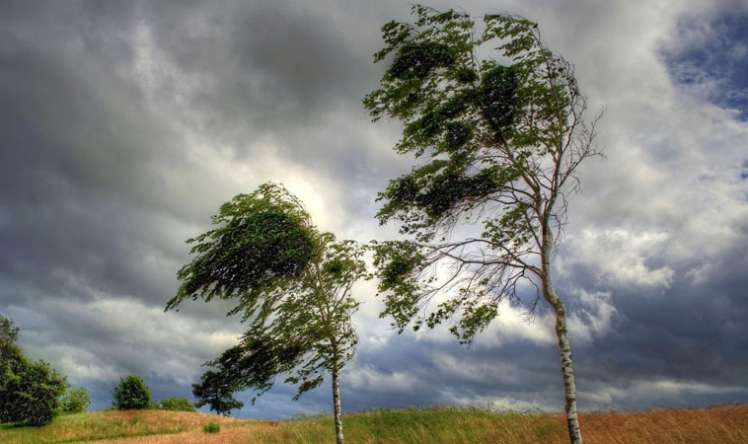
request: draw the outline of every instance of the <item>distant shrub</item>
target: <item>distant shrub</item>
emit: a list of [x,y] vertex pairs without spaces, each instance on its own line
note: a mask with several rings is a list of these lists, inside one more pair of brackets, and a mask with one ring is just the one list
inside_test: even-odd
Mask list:
[[162,410],[175,411],[180,411],[195,412],[196,410],[195,406],[191,402],[185,398],[170,398],[163,400],[158,404],[158,408]]
[[0,344],[14,344],[18,338],[19,328],[14,325],[13,321],[0,315]]
[[47,363],[43,361],[32,361],[25,357],[20,349],[14,342],[17,336],[17,329],[12,328],[12,323],[2,318],[5,323],[2,327],[4,333],[0,342],[0,423],[12,423],[21,425],[38,426],[49,423],[53,418],[59,407],[59,398],[64,392],[67,386],[65,378],[58,373]]
[[203,429],[205,433],[217,433],[221,430],[219,424],[215,423],[209,423],[205,425]]
[[81,413],[87,410],[91,402],[89,392],[84,388],[79,388],[77,389],[71,389],[66,392],[60,400],[60,411],[65,414]]
[[113,393],[113,401],[114,407],[120,410],[139,409],[145,409],[151,406],[151,393],[144,381],[142,377],[135,375],[129,375],[129,376],[121,378]]

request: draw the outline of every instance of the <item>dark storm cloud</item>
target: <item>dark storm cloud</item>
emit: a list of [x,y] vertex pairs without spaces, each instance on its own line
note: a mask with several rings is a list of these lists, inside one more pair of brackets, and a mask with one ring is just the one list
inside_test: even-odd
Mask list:
[[[618,282],[594,257],[584,258],[578,251],[562,251],[569,261],[578,260],[564,272],[558,283],[568,295],[577,287],[592,292],[609,292],[615,313],[605,334],[578,345],[575,353],[577,370],[580,376],[580,391],[588,395],[587,405],[599,408],[611,407],[640,408],[651,406],[688,406],[745,401],[748,397],[748,357],[744,351],[747,344],[748,327],[742,321],[748,313],[747,289],[748,285],[748,261],[745,252],[748,247],[748,224],[741,220],[731,226],[736,241],[714,256],[708,254],[709,244],[703,244],[701,253],[673,260],[673,252],[679,240],[675,237],[658,241],[655,249],[648,253],[647,263],[652,271],[665,264],[671,273],[667,279]],[[629,238],[628,249],[637,249],[635,240]],[[580,309],[572,300],[571,306]]]
[[[0,152],[1,186],[0,200],[7,212],[13,215],[0,234],[3,250],[3,270],[24,274],[28,281],[38,284],[54,277],[54,271],[68,269],[75,273],[92,271],[119,292],[135,277],[127,270],[135,264],[126,265],[132,257],[128,250],[138,249],[137,240],[127,240],[125,231],[143,221],[140,216],[128,219],[126,215],[139,206],[138,200],[153,202],[153,178],[144,172],[146,165],[159,155],[151,145],[165,139],[162,130],[155,127],[137,101],[126,100],[137,92],[112,70],[129,53],[120,42],[109,42],[87,26],[75,13],[59,13],[43,8],[37,13],[4,15],[2,28],[6,36],[0,44],[3,78],[1,85],[3,148]],[[39,27],[40,35],[34,37],[28,30]],[[24,18],[17,22],[11,20],[17,15]]]
[[[359,9],[371,12],[369,7],[331,4],[327,7],[318,4],[263,1],[244,3],[226,1],[185,9],[181,4],[157,3],[143,5],[143,15],[153,31],[153,41],[183,73],[205,80],[212,87],[193,93],[188,106],[197,114],[201,132],[212,141],[219,141],[229,145],[238,160],[248,160],[257,154],[255,142],[266,140],[277,144],[284,159],[313,168],[321,174],[343,183],[356,183],[358,188],[344,198],[346,208],[360,216],[371,216],[372,196],[394,165],[391,154],[368,150],[369,140],[362,140],[361,132],[367,130],[369,118],[359,101],[376,83],[382,68],[370,63],[378,42],[380,25],[371,23],[371,17],[361,17]],[[408,9],[402,5],[392,4],[399,13]]]
[[[176,289],[175,272],[187,257],[183,240],[195,233],[219,204],[234,193],[247,190],[221,184],[216,172],[188,159],[187,141],[172,123],[195,125],[207,140],[261,139],[269,134],[287,141],[283,147],[292,162],[327,162],[326,171],[347,174],[364,168],[365,156],[349,155],[347,167],[336,169],[334,155],[320,156],[328,147],[347,153],[360,142],[342,129],[336,138],[324,137],[316,126],[342,97],[363,95],[353,89],[354,78],[369,68],[368,53],[355,54],[340,30],[305,10],[291,6],[281,10],[269,4],[192,4],[100,4],[92,2],[33,4],[18,2],[8,4],[1,19],[3,40],[0,44],[3,141],[0,153],[0,201],[2,205],[0,275],[1,309],[23,327],[22,341],[34,356],[50,359],[76,382],[91,385],[99,407],[110,392],[103,388],[121,373],[136,372],[165,387],[156,392],[175,393],[168,388],[169,370],[152,371],[153,363],[171,359],[192,377],[198,372],[200,363],[231,343],[225,339],[197,350],[188,335],[204,331],[237,333],[236,322],[223,322],[226,306],[186,308],[185,326],[158,334],[159,310]],[[143,50],[156,50],[186,76],[205,77],[219,87],[211,91],[186,92],[178,79],[160,84],[152,97],[147,87],[149,68],[168,78],[174,73],[151,66],[139,70]],[[252,159],[252,147],[244,141],[232,147],[236,157]],[[182,110],[159,105],[183,93]],[[149,41],[137,40],[144,25],[151,32]],[[189,386],[184,373],[178,386],[183,395]],[[194,22],[206,33],[191,36]],[[186,185],[173,177],[187,177]],[[196,197],[193,189],[208,192]],[[303,150],[292,146],[304,141]]]
[[[96,407],[107,407],[116,378],[132,371],[146,376],[157,398],[187,395],[202,363],[233,343],[242,329],[237,319],[224,319],[228,304],[187,304],[181,312],[162,314],[163,305],[176,289],[175,272],[189,258],[183,240],[202,231],[220,203],[267,180],[288,181],[324,227],[362,240],[393,235],[393,228],[376,229],[374,195],[391,179],[409,167],[409,160],[397,158],[390,150],[398,135],[395,123],[371,124],[359,101],[375,85],[383,67],[371,64],[371,53],[379,47],[379,28],[387,19],[407,17],[408,6],[400,2],[176,2],[4,2],[0,23],[0,307],[22,327],[21,341],[32,356],[48,359],[76,384],[92,389]],[[571,231],[559,255],[559,286],[572,307],[580,396],[583,408],[629,408],[748,400],[748,371],[747,282],[744,161],[745,127],[705,105],[671,94],[652,41],[671,42],[682,29],[637,41],[652,29],[667,30],[678,16],[642,14],[637,7],[622,3],[599,8],[580,1],[566,8],[507,1],[500,6],[477,1],[463,6],[474,13],[509,9],[540,20],[546,36],[573,61],[595,103],[608,103],[605,125],[608,160],[584,171],[585,193],[574,197]],[[353,410],[457,403],[521,409],[558,409],[562,405],[557,355],[547,312],[541,306],[531,326],[511,306],[471,348],[462,347],[442,332],[397,337],[378,316],[369,286],[360,292],[365,307],[357,322],[363,340],[343,386],[345,405]],[[242,412],[242,416],[275,417],[324,411],[328,403],[327,387],[290,402],[292,388],[279,386]],[[693,15],[721,16],[713,11],[693,10]],[[638,56],[636,64],[610,54]],[[711,151],[719,157],[705,161]]]

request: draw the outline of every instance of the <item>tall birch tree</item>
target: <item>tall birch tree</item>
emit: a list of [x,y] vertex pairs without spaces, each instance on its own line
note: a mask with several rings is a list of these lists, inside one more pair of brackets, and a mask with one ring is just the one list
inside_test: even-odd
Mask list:
[[370,278],[363,257],[365,248],[349,240],[337,241],[333,234],[317,230],[300,201],[280,185],[265,184],[252,194],[238,196],[223,206],[213,220],[213,229],[189,241],[196,257],[177,274],[182,283],[176,296],[167,304],[167,310],[175,308],[186,299],[231,299],[239,302],[229,314],[240,313],[249,327],[238,344],[206,364],[210,368],[192,388],[200,406],[207,405],[221,414],[244,405],[231,395],[236,391],[253,390],[258,396],[271,388],[277,376],[283,375],[286,383],[297,385],[295,399],[320,385],[328,373],[331,378],[334,418],[337,444],[344,442],[340,393],[341,371],[353,355],[358,340],[350,318],[360,305],[351,293],[356,281]]
[[407,325],[432,327],[450,321],[452,332],[463,342],[469,342],[497,316],[501,300],[517,300],[525,287],[547,303],[555,316],[555,329],[560,355],[570,442],[583,443],[577,412],[576,388],[565,304],[553,287],[551,261],[567,211],[566,195],[579,184],[574,173],[583,161],[598,154],[594,144],[598,117],[588,122],[584,117],[586,102],[577,85],[572,65],[542,44],[537,23],[512,15],[485,15],[481,33],[469,15],[451,10],[442,12],[416,4],[414,23],[390,22],[383,27],[384,48],[375,54],[375,61],[388,63],[378,88],[363,99],[374,120],[387,116],[400,120],[405,127],[394,151],[415,156],[418,164],[408,173],[391,181],[378,198],[384,203],[377,216],[382,224],[396,220],[407,240],[381,242],[375,246],[375,263],[385,304],[384,316],[391,316],[401,332]]

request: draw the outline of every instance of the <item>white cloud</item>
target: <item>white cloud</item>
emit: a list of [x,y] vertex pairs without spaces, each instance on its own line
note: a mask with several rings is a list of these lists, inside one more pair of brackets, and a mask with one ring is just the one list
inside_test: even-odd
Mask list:
[[588,342],[594,338],[600,338],[610,331],[612,321],[616,315],[617,311],[613,303],[611,292],[599,292],[589,293],[582,289],[577,289],[573,295],[580,303],[578,308],[570,314],[568,322],[571,336],[577,341]]
[[499,315],[482,334],[475,338],[475,346],[479,348],[489,348],[499,346],[508,339],[524,339],[539,345],[551,344],[556,342],[553,326],[555,321],[551,315],[542,315],[531,314],[524,308],[511,305],[508,301],[502,301],[499,305]]
[[661,403],[667,399],[682,399],[689,395],[734,395],[748,392],[748,388],[740,386],[728,386],[707,384],[696,381],[679,380],[659,378],[652,380],[637,380],[621,386],[609,386],[590,391],[580,391],[579,398],[596,404],[616,406],[627,401],[635,400],[640,402],[644,401]]
[[99,293],[95,299],[73,305],[60,301],[47,301],[54,310],[47,313],[29,312],[16,309],[10,312],[14,318],[23,322],[22,345],[31,351],[31,356],[53,362],[73,381],[112,381],[121,376],[133,372],[174,381],[182,385],[187,385],[195,381],[203,362],[235,344],[241,334],[235,318],[225,322],[202,320],[176,313],[163,314],[163,308],[150,306],[131,299],[104,297]]
[[[499,302],[498,315],[483,332],[477,334],[472,342],[471,347],[477,350],[496,348],[510,341],[519,340],[525,340],[538,345],[545,345],[555,343],[555,334],[553,330],[554,321],[551,314],[540,315],[528,312],[526,308],[513,305],[506,300]],[[449,332],[450,321],[433,329],[423,328],[413,334],[418,341],[439,344],[451,344],[457,342],[456,336]],[[397,337],[393,337],[391,341],[397,341]]]
[[560,260],[560,268],[564,274],[572,273],[570,267],[575,263],[583,263],[598,271],[598,280],[603,282],[609,279],[617,283],[641,285],[667,288],[671,285],[674,272],[668,265],[652,266],[646,264],[649,258],[657,256],[670,237],[665,232],[630,232],[622,229],[598,231],[591,229],[586,229],[579,235],[570,235],[565,239],[570,252]]
[[521,382],[522,369],[511,363],[481,362],[477,360],[467,360],[455,357],[450,354],[442,352],[435,352],[432,357],[436,370],[447,378],[478,383],[486,383],[486,381],[490,381],[504,385],[509,385]]
[[424,381],[420,380],[414,375],[406,371],[384,372],[369,366],[355,366],[347,370],[345,376],[346,386],[354,389],[365,389],[370,390],[377,387],[386,387],[387,390],[401,393],[414,392],[424,389]]
[[458,405],[469,406],[477,406],[501,412],[505,411],[518,412],[535,412],[552,410],[547,404],[541,400],[533,400],[529,401],[509,396],[462,396],[458,394],[450,394],[447,398],[450,403]]

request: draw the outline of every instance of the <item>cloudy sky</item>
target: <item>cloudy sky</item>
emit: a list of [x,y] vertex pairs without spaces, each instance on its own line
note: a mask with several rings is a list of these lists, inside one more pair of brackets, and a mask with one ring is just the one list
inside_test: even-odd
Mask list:
[[[220,304],[188,303],[181,312],[162,312],[177,286],[176,270],[190,258],[184,240],[205,230],[218,205],[269,180],[282,182],[305,201],[319,227],[358,240],[396,237],[396,227],[377,227],[375,195],[389,180],[409,169],[410,161],[391,152],[400,130],[396,122],[371,123],[360,99],[375,86],[383,68],[370,62],[381,44],[379,27],[390,19],[409,19],[407,1],[266,1],[36,2],[3,0],[0,6],[0,311],[22,328],[20,343],[31,356],[48,360],[74,384],[91,390],[96,409],[110,406],[112,387],[121,375],[143,374],[157,398],[188,395],[203,362],[234,343],[242,327]],[[547,44],[573,62],[592,109],[606,108],[600,139],[608,158],[590,161],[582,171],[583,192],[573,196],[568,229],[555,261],[559,290],[570,306],[581,409],[624,409],[748,402],[748,118],[748,1],[702,1],[493,0],[428,3],[439,8],[458,6],[474,15],[509,11],[538,21]],[[344,377],[343,402],[351,410],[443,404],[468,404],[525,410],[561,410],[562,388],[550,317],[541,309],[531,321],[520,308],[503,307],[499,319],[470,347],[460,347],[445,331],[398,335],[381,319],[372,285],[360,285],[357,293],[364,305],[355,320],[361,336],[359,351]],[[291,402],[292,388],[279,386],[237,414],[252,417],[284,417],[327,410],[330,397],[325,387]]]

